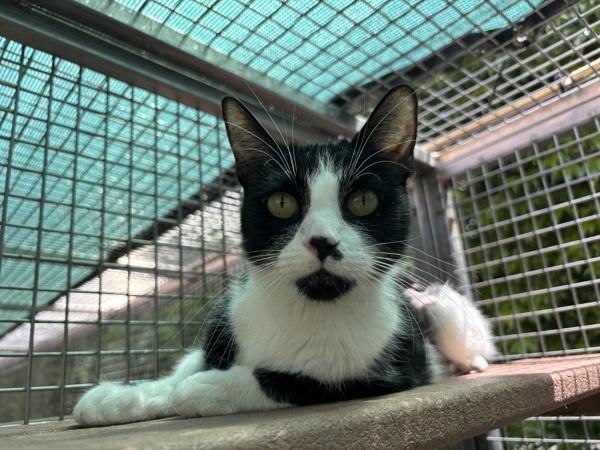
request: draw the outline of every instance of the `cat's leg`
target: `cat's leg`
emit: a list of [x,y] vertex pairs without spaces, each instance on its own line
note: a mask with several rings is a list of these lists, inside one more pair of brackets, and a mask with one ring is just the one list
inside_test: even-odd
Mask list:
[[176,415],[171,399],[175,387],[186,378],[202,370],[204,365],[204,350],[196,350],[189,353],[180,360],[170,375],[160,379],[131,385],[112,382],[102,382],[97,386],[86,392],[78,402],[73,411],[74,418],[78,424],[85,426],[99,426],[135,422]]
[[209,370],[192,375],[179,384],[173,394],[172,402],[177,413],[187,417],[200,416],[209,416],[229,414],[241,412],[265,410],[287,407],[289,404],[278,402],[268,397],[262,390],[253,372],[253,368],[246,366],[237,365],[225,370]]
[[469,299],[457,292],[448,285],[435,284],[420,292],[413,289],[407,289],[405,292],[413,305],[425,318],[433,341],[440,351],[461,371],[485,371],[488,366],[488,362],[497,355],[489,322]]

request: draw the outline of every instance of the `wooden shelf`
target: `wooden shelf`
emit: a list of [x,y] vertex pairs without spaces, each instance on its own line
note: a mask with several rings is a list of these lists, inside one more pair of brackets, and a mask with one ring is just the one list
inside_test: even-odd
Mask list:
[[[535,415],[570,413],[569,405],[582,405],[589,410],[600,411],[600,354],[525,360],[493,366],[485,373],[460,376],[441,383],[383,397],[315,406],[256,413],[193,419],[165,419],[141,423],[89,429],[77,428],[72,420],[34,425],[0,428],[0,449],[55,449],[82,448],[86,450],[130,448],[209,448],[223,449],[242,448],[280,449],[345,448],[383,448],[428,449],[450,444]],[[597,401],[590,400],[590,396],[596,396]]]

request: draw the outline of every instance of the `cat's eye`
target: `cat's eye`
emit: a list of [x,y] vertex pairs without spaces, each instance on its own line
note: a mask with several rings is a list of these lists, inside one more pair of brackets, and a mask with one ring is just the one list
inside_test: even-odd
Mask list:
[[277,218],[284,219],[290,218],[295,215],[298,209],[298,205],[295,197],[288,193],[284,192],[275,192],[268,197],[266,204],[270,213]]
[[347,200],[346,206],[348,211],[355,216],[366,216],[374,212],[377,208],[379,204],[379,199],[377,195],[374,191],[367,189],[361,189],[351,193]]

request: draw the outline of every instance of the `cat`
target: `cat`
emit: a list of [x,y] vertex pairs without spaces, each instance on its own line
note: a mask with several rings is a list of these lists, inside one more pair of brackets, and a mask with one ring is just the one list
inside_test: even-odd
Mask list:
[[244,193],[241,211],[241,227],[245,264],[243,273],[230,286],[207,327],[205,346],[185,354],[168,377],[132,385],[104,381],[84,394],[74,409],[74,418],[82,427],[126,423],[170,416],[208,416],[330,402],[389,394],[445,379],[448,360],[461,370],[485,370],[495,351],[489,323],[474,304],[447,285],[433,285],[423,290],[403,289],[398,279],[408,243],[411,209],[406,185],[411,173],[417,126],[417,102],[414,90],[404,85],[392,89],[378,104],[354,140],[291,146],[277,143],[240,101],[228,96],[221,103],[227,132],[235,158],[236,173]]

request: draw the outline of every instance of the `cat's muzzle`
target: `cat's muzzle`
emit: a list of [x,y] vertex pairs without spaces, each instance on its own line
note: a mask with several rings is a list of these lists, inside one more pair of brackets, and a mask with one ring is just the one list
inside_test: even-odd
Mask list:
[[354,287],[355,282],[335,275],[323,269],[320,269],[312,274],[300,279],[296,281],[296,285],[300,292],[311,300],[322,301],[330,301],[334,300],[350,291]]

